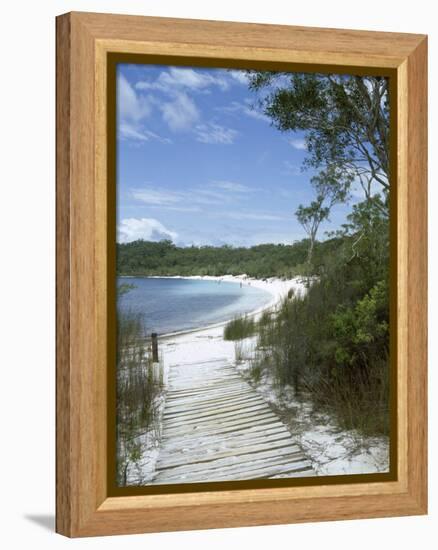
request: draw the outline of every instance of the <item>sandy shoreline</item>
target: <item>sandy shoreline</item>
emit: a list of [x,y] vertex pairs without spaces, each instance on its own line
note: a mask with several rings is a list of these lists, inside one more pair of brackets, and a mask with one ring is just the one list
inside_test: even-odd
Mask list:
[[[257,318],[263,312],[267,310],[271,310],[278,306],[281,302],[288,294],[289,290],[293,290],[295,294],[300,294],[305,291],[304,286],[301,282],[302,278],[298,277],[293,279],[283,280],[275,277],[271,278],[259,279],[253,278],[246,275],[235,276],[231,275],[226,275],[222,276],[152,276],[147,278],[179,279],[192,280],[200,280],[235,283],[244,286],[251,286],[265,291],[271,294],[271,299],[268,303],[244,315]],[[175,339],[187,335],[193,335],[198,332],[203,333],[212,329],[223,328],[235,315],[229,319],[205,326],[193,328],[160,335],[160,340],[164,340]]]
[[[299,277],[285,280],[275,277],[260,279],[254,278],[243,274],[238,276],[231,275],[217,276],[182,276],[178,275],[174,276],[144,276],[144,278],[157,279],[174,279],[228,282],[260,289],[265,291],[271,294],[271,299],[268,303],[245,314],[247,317],[258,317],[262,312],[276,308],[288,294],[289,290],[293,290],[296,295],[301,295],[305,292],[305,288],[302,282],[303,278]],[[159,339],[167,341],[182,336],[202,332],[212,329],[225,326],[235,315],[223,321],[206,325],[158,335]],[[120,278],[135,278],[141,276],[132,276],[124,275]]]

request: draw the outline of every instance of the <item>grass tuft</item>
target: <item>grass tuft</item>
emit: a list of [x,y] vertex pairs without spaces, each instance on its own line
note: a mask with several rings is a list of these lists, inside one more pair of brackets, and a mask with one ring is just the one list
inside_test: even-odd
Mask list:
[[156,402],[158,397],[164,389],[162,364],[157,365],[152,362],[152,356],[146,344],[146,339],[141,316],[131,312],[125,313],[119,312],[117,327],[117,402],[116,415],[117,459],[117,481],[119,486],[127,486],[129,469],[140,461],[143,453],[143,445],[138,436],[147,432],[154,432],[155,438],[159,437],[159,428],[160,424]]
[[240,340],[254,335],[256,330],[256,324],[254,319],[246,316],[236,317],[227,324],[224,329],[224,339],[233,341],[236,340]]

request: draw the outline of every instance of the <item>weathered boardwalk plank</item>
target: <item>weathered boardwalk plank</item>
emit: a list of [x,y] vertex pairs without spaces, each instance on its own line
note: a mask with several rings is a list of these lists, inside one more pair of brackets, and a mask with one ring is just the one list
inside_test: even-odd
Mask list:
[[162,442],[156,466],[156,472],[152,484],[237,480],[284,477],[306,477],[315,475],[312,465],[298,445],[294,442],[288,429],[255,390],[241,378],[235,368],[224,359],[216,359],[194,364],[171,365],[169,376],[169,386],[163,418]]

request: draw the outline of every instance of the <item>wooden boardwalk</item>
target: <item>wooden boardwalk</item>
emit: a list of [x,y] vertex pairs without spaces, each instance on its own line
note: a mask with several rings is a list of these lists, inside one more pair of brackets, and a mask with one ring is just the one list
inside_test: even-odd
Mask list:
[[286,477],[306,477],[316,475],[310,462],[293,440],[288,429],[253,388],[243,380],[235,368],[224,359],[217,359],[194,364],[171,365],[169,373],[169,384],[164,411],[162,441],[152,484],[237,480]]

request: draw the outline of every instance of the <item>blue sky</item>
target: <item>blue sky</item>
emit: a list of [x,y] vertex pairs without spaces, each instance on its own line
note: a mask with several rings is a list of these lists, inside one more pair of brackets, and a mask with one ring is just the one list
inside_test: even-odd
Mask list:
[[[306,153],[303,135],[299,133],[283,133],[272,127],[268,118],[256,108],[256,93],[249,91],[244,72],[219,69],[119,64],[117,70],[117,207],[118,242],[128,242],[141,238],[148,240],[170,239],[180,246],[230,244],[236,246],[250,246],[262,243],[291,243],[307,236],[293,214],[300,203],[307,204],[314,198],[309,181],[312,173],[300,171]],[[319,238],[324,238],[323,231],[337,229],[352,206],[338,205],[333,210],[329,221],[320,231]]]

